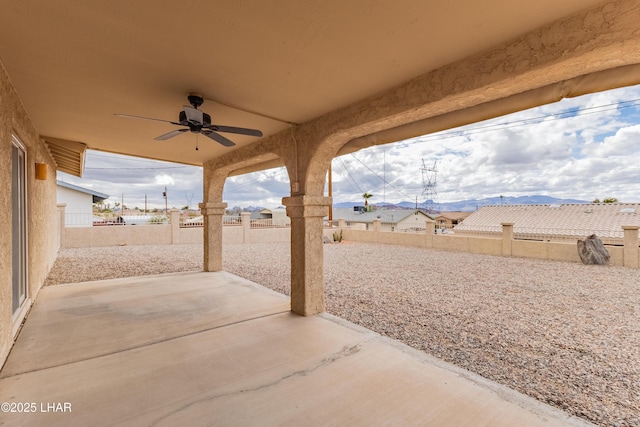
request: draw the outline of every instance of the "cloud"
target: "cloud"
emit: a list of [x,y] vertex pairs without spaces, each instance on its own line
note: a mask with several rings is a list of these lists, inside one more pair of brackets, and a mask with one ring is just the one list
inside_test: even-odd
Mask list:
[[585,145],[582,151],[583,155],[598,157],[625,156],[625,157],[640,153],[640,124],[620,128],[614,135],[606,137],[601,141],[594,141]]
[[155,184],[158,185],[175,185],[175,182],[173,178],[169,175],[165,174],[160,174],[162,175],[156,175],[155,178]]

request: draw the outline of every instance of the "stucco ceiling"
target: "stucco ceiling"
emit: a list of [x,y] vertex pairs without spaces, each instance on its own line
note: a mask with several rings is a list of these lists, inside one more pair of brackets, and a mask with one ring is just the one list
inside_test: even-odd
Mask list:
[[[196,152],[196,135],[187,133],[163,142],[152,139],[175,128],[171,124],[117,117],[115,112],[176,121],[190,91],[202,93],[206,100],[201,108],[218,124],[258,128],[268,136],[287,128],[290,123],[301,123],[398,86],[429,71],[487,49],[566,16],[598,4],[601,0],[538,0],[526,3],[507,0],[460,1],[422,0],[332,0],[310,1],[288,0],[253,1],[66,0],[60,3],[47,0],[27,0],[4,5],[0,18],[0,57],[29,115],[41,135],[85,143],[88,148],[197,165],[231,150],[200,135]],[[257,142],[258,138],[226,134],[239,147]]]

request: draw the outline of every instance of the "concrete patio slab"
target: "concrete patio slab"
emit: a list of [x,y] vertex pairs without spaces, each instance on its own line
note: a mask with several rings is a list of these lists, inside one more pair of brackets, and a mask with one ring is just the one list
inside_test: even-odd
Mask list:
[[207,425],[240,426],[265,425],[338,425],[537,426],[588,425],[580,420],[468,372],[439,361],[402,344],[329,315],[301,317],[288,313],[288,298],[227,273],[184,273],[50,287],[43,290],[0,376],[0,401],[15,406],[27,403],[32,412],[7,412],[0,414],[0,425],[62,425],[66,426],[135,425]]
[[290,308],[289,299],[272,292],[255,292],[255,283],[224,272],[211,273],[193,272],[108,280],[43,288],[20,335],[20,345],[15,346],[1,373],[0,377],[42,369],[141,346],[249,319],[280,312],[288,312]]

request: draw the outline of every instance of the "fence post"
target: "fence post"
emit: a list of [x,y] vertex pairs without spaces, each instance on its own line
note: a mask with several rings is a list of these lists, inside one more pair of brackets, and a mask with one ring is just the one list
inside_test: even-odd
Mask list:
[[375,238],[375,242],[378,243],[379,241],[379,235],[380,231],[381,221],[380,219],[374,219],[373,222],[372,226]]
[[501,223],[502,227],[502,256],[512,256],[512,251],[513,231],[514,223],[509,223],[505,222]]
[[180,211],[176,209],[172,209],[170,212],[171,239],[171,244],[180,244]]
[[435,220],[431,219],[428,219],[424,222],[426,222],[426,246],[429,248],[433,248],[433,243],[435,231],[435,224],[436,224]]
[[241,221],[243,229],[243,243],[246,243],[250,241],[251,223],[251,213],[249,212],[241,212]]
[[640,228],[640,226],[622,226],[624,233],[623,262],[624,267],[639,268],[639,252],[638,231]]
[[346,220],[342,218],[341,217],[338,221],[338,228],[342,230],[342,229],[346,228]]
[[62,203],[57,205],[58,220],[59,234],[59,248],[65,248],[66,246],[66,203]]

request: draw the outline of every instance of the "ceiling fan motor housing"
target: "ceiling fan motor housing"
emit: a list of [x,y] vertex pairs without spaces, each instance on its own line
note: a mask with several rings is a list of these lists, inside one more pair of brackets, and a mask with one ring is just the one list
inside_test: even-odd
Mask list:
[[[186,113],[184,110],[179,112],[179,123],[184,126],[189,126],[190,122],[187,118]],[[208,114],[203,112],[203,121],[202,126],[206,126],[211,125],[211,116]]]

